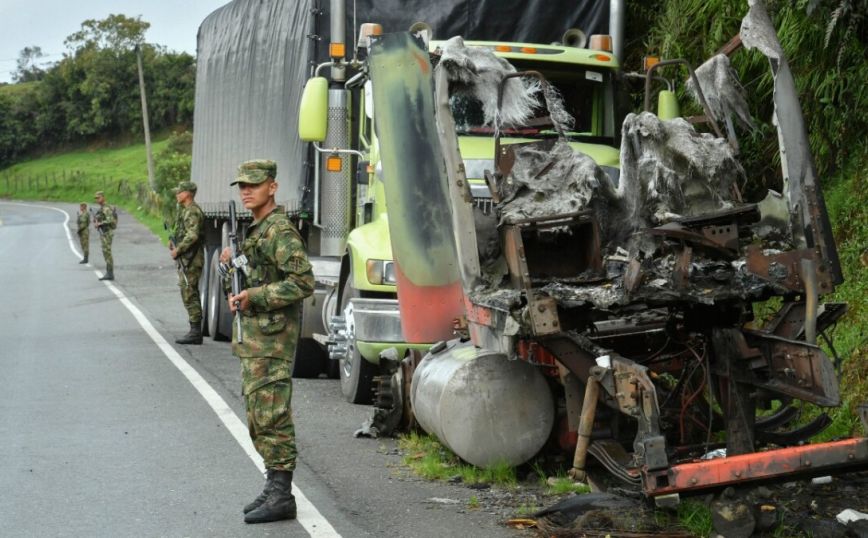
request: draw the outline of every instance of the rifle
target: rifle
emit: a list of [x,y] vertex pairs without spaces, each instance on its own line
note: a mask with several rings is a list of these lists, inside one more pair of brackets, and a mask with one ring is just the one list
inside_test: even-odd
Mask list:
[[92,221],[100,236],[104,235],[104,230],[100,227],[102,226],[97,220],[98,214],[102,220],[102,214],[97,212],[91,207],[89,210],[90,217]]
[[[179,254],[175,259],[177,267],[181,273],[184,280],[186,286],[189,286],[189,281],[186,274],[186,266],[180,256]],[[176,242],[175,236],[170,232],[168,236],[169,245],[170,249],[175,248]],[[168,222],[164,220],[163,224],[166,231],[170,230]]]
[[[242,289],[241,272],[246,269],[247,260],[240,247],[240,242],[238,234],[236,209],[234,201],[229,201],[229,217],[231,224],[231,230],[229,236],[232,251],[231,268],[230,270],[232,279],[231,288],[233,296],[238,295]],[[240,301],[235,301],[235,320],[237,331],[237,343],[243,343],[242,329],[241,324]]]

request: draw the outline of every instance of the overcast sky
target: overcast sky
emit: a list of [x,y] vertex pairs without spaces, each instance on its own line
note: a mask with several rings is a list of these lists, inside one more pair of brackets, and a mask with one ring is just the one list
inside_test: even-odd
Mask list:
[[59,61],[66,49],[63,43],[66,37],[80,29],[81,23],[88,19],[102,19],[111,14],[123,14],[130,17],[140,16],[151,25],[145,36],[147,42],[163,45],[174,51],[185,51],[195,56],[197,30],[204,18],[220,6],[227,4],[230,0],[0,0],[0,82],[10,82],[21,50],[27,46],[39,46],[46,55],[45,61]]

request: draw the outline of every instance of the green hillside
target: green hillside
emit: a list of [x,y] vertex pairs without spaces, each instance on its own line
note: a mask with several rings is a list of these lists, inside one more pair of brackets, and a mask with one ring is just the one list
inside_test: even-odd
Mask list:
[[[147,184],[147,161],[144,143],[140,143],[118,148],[80,149],[21,162],[0,171],[0,197],[29,200],[49,200],[92,203],[94,191],[104,190],[109,203],[123,208],[145,224],[156,234],[165,240],[165,234],[162,223],[162,210],[160,198],[151,194]],[[163,137],[152,145],[154,155],[158,154],[167,147],[170,139]]]
[[[144,143],[139,143],[120,148],[83,149],[18,163],[0,171],[0,185],[6,176],[34,177],[69,174],[79,172],[91,177],[123,179],[137,183],[147,183],[147,163]],[[153,153],[157,154],[167,145],[168,139],[165,138],[152,144]]]

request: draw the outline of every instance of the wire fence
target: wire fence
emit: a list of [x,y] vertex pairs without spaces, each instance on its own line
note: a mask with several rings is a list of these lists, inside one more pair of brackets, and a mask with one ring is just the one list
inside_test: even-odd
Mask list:
[[0,197],[23,197],[74,202],[90,202],[95,191],[103,191],[110,203],[127,202],[156,217],[164,217],[167,210],[171,211],[173,204],[167,204],[167,196],[151,190],[146,181],[89,173],[78,170],[64,170],[38,174],[0,174]]

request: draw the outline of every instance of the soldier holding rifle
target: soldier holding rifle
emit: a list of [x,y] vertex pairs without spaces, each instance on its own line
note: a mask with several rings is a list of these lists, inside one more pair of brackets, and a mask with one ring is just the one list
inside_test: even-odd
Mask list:
[[188,314],[189,332],[175,341],[176,343],[202,345],[202,309],[199,296],[199,283],[204,265],[204,213],[194,200],[198,185],[191,181],[182,181],[174,191],[179,208],[169,245],[171,257],[176,261],[181,297]]
[[82,251],[82,258],[78,264],[87,264],[89,255],[89,233],[90,217],[86,203],[82,202],[77,217],[77,233]]
[[103,191],[97,191],[95,194],[95,201],[100,205],[94,215],[94,225],[97,229],[100,235],[100,239],[102,250],[106,265],[106,270],[104,274],[99,280],[114,280],[113,267],[113,260],[111,247],[113,238],[113,233],[117,226],[117,215],[114,208],[106,204],[106,200]]
[[247,230],[246,238],[240,246],[247,265],[235,261],[242,256],[226,247],[220,256],[224,274],[244,268],[246,287],[237,294],[229,293],[228,299],[231,312],[240,314],[240,333],[237,325],[233,324],[233,352],[241,361],[243,386],[249,430],[254,446],[263,458],[267,472],[265,487],[260,495],[244,509],[246,523],[258,523],[296,518],[296,502],[290,490],[297,454],[290,402],[292,392],[291,375],[300,326],[302,301],[314,292],[314,278],[301,236],[282,209],[276,205],[276,162],[265,160],[254,160],[241,164],[236,178],[230,185],[238,185],[242,205],[252,213],[253,222]]

